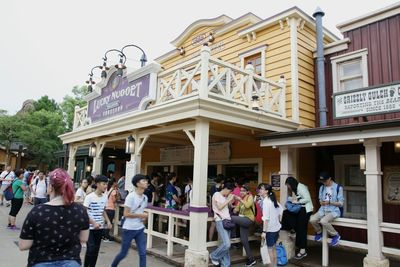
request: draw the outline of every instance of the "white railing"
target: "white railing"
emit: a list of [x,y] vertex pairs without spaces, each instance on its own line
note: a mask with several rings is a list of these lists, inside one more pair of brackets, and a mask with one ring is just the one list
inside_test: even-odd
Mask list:
[[252,65],[247,65],[245,70],[239,68],[229,63],[210,57],[210,51],[208,47],[203,47],[200,55],[188,61],[158,74],[158,84],[156,105],[174,101],[193,95],[198,95],[205,98],[209,97],[231,103],[243,106],[250,109],[257,109],[267,113],[271,113],[282,117],[286,117],[285,110],[285,79],[282,77],[279,82],[274,82],[254,74],[254,69]]
[[[367,229],[367,220],[363,220],[346,218],[337,218],[331,223],[332,225],[346,227],[360,229]],[[323,227],[322,248],[322,266],[329,266],[329,249],[328,242],[330,241],[328,238],[327,232],[325,227]],[[388,223],[382,222],[379,229],[383,232],[396,233],[400,233],[400,225],[398,224]],[[367,244],[364,243],[348,241],[344,240],[340,240],[340,245],[342,246],[360,249],[364,250],[368,250]],[[384,253],[396,256],[400,256],[400,249],[398,249],[387,247],[382,247],[382,253]],[[314,239],[314,236],[309,236],[309,239]]]
[[88,118],[87,115],[87,106],[81,108],[78,106],[76,106],[75,109],[73,125],[73,128],[74,130],[81,127],[89,124]]

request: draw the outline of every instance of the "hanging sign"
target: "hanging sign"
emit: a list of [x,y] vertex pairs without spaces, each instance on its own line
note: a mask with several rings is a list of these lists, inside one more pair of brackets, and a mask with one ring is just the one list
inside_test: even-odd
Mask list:
[[388,85],[366,88],[349,92],[338,93],[334,95],[333,103],[334,111],[334,118],[337,119],[373,115],[391,112],[400,112],[400,83],[396,83]]

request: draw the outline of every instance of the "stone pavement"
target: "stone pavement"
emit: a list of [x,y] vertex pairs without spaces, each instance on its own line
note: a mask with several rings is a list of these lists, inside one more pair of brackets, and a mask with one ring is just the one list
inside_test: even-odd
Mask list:
[[[8,215],[10,207],[0,206],[0,266],[22,267],[27,265],[28,251],[20,251],[18,248],[17,242],[19,238],[20,231],[14,231],[6,228],[7,224]],[[96,267],[109,267],[114,257],[119,252],[120,244],[116,242],[103,243],[102,242],[98,260]],[[127,267],[138,266],[139,259],[137,253],[137,251],[132,249],[128,254],[128,256],[121,262],[120,267]],[[147,266],[151,267],[155,266],[160,267],[174,266],[152,256],[147,256]],[[17,216],[17,226],[21,227],[26,216],[32,206],[30,205],[24,204],[20,212]],[[232,265],[234,267],[244,266],[244,263]],[[81,254],[81,258],[84,259],[84,248]],[[295,267],[296,265],[289,264],[287,267]],[[259,263],[254,266],[264,266]]]

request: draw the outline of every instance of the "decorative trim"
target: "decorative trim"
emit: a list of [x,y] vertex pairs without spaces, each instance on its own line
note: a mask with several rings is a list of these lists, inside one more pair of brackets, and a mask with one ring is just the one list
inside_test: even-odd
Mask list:
[[[294,16],[300,18],[304,20],[304,24],[302,26],[305,24],[309,25],[311,29],[315,29],[315,20],[310,16],[296,6],[289,9],[268,18],[262,21],[243,30],[238,33],[239,37],[244,37],[248,33],[253,31],[257,32],[261,30],[269,27],[276,24],[278,22],[280,23],[281,29],[283,24],[278,21],[287,19],[286,18]],[[327,37],[331,42],[339,40],[339,37],[338,37],[328,30],[329,29],[324,28],[323,32],[325,37]]]
[[244,25],[248,23],[250,23],[254,24],[260,22],[262,19],[254,14],[250,12],[246,14],[236,19],[235,19],[216,30],[215,31],[214,35],[215,37],[220,36],[232,30]]
[[202,27],[213,26],[218,26],[226,24],[232,21],[232,18],[229,17],[225,15],[222,15],[215,18],[209,19],[201,19],[196,21],[191,24],[174,40],[170,43],[176,47],[179,47],[193,32]]
[[[324,46],[324,55],[327,55],[335,53],[349,49],[348,48],[348,44],[350,43],[350,39],[349,38],[345,38],[342,40],[338,41],[328,44]],[[313,52],[313,58],[317,58],[317,55],[316,48]]]
[[298,37],[297,33],[298,19],[291,17],[290,20],[290,34],[291,56],[291,90],[292,112],[292,120],[299,122],[299,86],[298,63]]
[[339,24],[336,26],[340,31],[342,33],[358,28],[362,27],[369,24],[400,14],[400,2],[396,3],[381,9],[374,11],[353,19],[344,22]]
[[191,206],[189,205],[188,211],[190,212],[199,213],[208,213],[210,210],[210,208],[206,206],[205,207],[201,207]]
[[332,79],[333,93],[335,93],[339,92],[339,90],[340,84],[339,86],[340,79],[338,69],[340,64],[346,61],[353,60],[351,59],[361,58],[361,63],[363,79],[363,87],[368,87],[368,62],[367,60],[368,50],[365,48],[350,53],[344,54],[337,56],[331,58],[332,70]]

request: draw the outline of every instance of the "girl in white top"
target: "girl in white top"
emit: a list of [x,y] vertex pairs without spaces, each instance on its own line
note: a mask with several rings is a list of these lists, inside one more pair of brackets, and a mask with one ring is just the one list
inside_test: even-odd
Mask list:
[[88,187],[88,182],[87,178],[83,178],[80,183],[80,187],[77,190],[75,194],[75,202],[79,203],[83,203],[86,196],[86,191]]
[[266,242],[268,249],[268,253],[270,257],[271,262],[269,266],[276,266],[277,262],[276,252],[275,245],[278,239],[279,235],[279,231],[281,227],[281,223],[280,222],[283,210],[281,206],[277,201],[271,185],[263,183],[258,186],[260,194],[263,199],[262,212],[263,227],[262,240],[262,244]]

